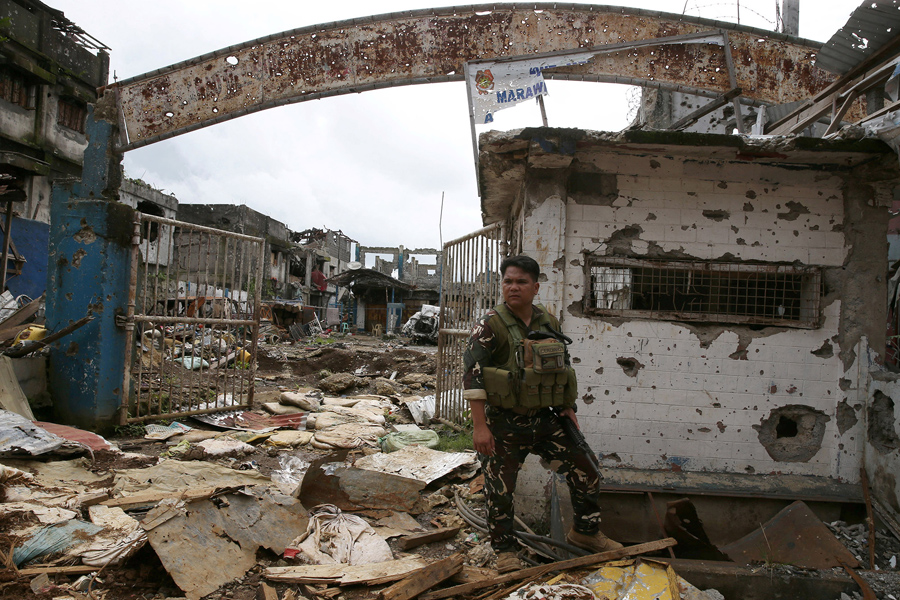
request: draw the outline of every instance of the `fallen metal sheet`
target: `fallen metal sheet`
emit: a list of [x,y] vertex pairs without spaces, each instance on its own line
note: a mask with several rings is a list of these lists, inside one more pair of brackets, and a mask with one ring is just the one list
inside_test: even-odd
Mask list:
[[423,557],[416,556],[384,562],[357,566],[343,565],[309,565],[285,567],[268,567],[262,575],[267,579],[274,581],[290,583],[317,583],[336,584],[341,586],[359,584],[377,585],[401,579],[410,573],[427,566],[427,562]]
[[147,468],[122,470],[116,473],[113,490],[113,497],[128,495],[141,491],[153,491],[170,492],[176,497],[190,489],[215,487],[220,488],[259,485],[272,485],[271,479],[253,470],[240,471],[213,463],[202,461],[189,461],[165,460],[158,464]]
[[0,409],[2,409],[13,412],[29,420],[35,420],[29,403],[19,384],[18,380],[13,369],[12,361],[9,357],[0,355]]
[[260,486],[245,494],[230,494],[191,503],[186,507],[163,502],[148,513],[145,519],[149,541],[169,574],[190,600],[196,600],[241,577],[256,564],[256,553],[261,546],[281,555],[290,542],[306,530],[308,523],[307,513],[299,501]]
[[390,474],[421,481],[426,485],[439,478],[452,472],[461,467],[474,465],[477,459],[474,453],[451,453],[434,450],[422,446],[410,445],[391,453],[377,453],[357,460],[354,465],[358,468]]
[[233,412],[196,415],[192,418],[209,425],[224,429],[258,432],[263,432],[281,429],[306,429],[307,413],[297,413],[281,415],[264,416],[248,411],[231,411]]
[[324,462],[330,459],[323,459],[312,464],[302,482],[299,497],[305,506],[316,506],[320,504],[332,504],[343,510],[351,511],[366,508],[380,508],[404,511],[410,511],[419,497],[419,493],[426,485],[421,481],[384,473],[346,466],[342,463]]
[[35,421],[35,424],[41,427],[52,434],[76,444],[88,447],[93,451],[108,450],[112,449],[110,443],[102,437],[94,433],[69,426],[46,422]]
[[860,565],[851,552],[838,540],[821,520],[801,501],[797,501],[782,510],[757,530],[730,544],[721,548],[734,562],[747,565],[754,563],[778,563],[817,569],[827,569],[835,567],[841,567],[843,563],[855,568]]
[[0,458],[36,456],[63,449],[67,441],[48,432],[17,413],[5,410],[0,410]]

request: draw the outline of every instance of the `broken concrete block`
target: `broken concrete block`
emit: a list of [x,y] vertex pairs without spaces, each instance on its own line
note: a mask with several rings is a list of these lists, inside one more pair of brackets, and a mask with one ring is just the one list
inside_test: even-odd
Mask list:
[[348,373],[339,373],[328,376],[319,383],[320,389],[332,393],[339,393],[356,386],[365,385],[366,380]]

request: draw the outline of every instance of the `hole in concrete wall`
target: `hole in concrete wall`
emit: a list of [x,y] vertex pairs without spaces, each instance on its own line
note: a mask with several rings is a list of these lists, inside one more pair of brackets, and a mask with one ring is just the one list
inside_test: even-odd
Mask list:
[[622,367],[625,374],[631,377],[636,377],[640,369],[644,367],[644,365],[635,359],[631,358],[619,357],[616,362]]
[[758,439],[773,460],[785,462],[807,462],[820,450],[824,436],[825,426],[830,419],[824,412],[802,405],[788,405],[774,410],[758,425],[752,426],[758,433]]
[[777,213],[777,218],[792,221],[797,219],[801,215],[810,213],[809,209],[799,202],[793,201],[787,201],[784,206],[788,209],[788,212],[781,213]]
[[871,404],[868,410],[868,439],[872,446],[882,453],[896,451],[900,446],[900,441],[895,428],[895,407],[893,399],[879,390],[874,393]]
[[798,432],[797,423],[792,419],[781,415],[776,428],[776,438],[796,437]]

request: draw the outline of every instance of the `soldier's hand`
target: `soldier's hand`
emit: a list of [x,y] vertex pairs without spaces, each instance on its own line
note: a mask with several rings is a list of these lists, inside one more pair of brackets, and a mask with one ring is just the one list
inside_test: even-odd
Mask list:
[[580,426],[575,412],[572,408],[566,408],[559,412],[561,417],[566,417],[570,418],[577,428],[580,430]]
[[492,456],[495,448],[494,437],[489,428],[485,426],[481,427],[476,426],[473,435],[473,443],[475,451],[487,456]]

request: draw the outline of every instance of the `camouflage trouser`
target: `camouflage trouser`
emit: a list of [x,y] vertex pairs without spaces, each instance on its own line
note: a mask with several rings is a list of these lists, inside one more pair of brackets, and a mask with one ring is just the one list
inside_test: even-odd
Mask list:
[[520,466],[531,452],[556,466],[558,472],[566,476],[572,502],[575,520],[574,528],[581,533],[592,534],[598,530],[600,521],[599,490],[599,478],[588,454],[575,446],[564,432],[556,415],[549,409],[542,409],[532,416],[516,414],[512,411],[486,406],[487,423],[494,437],[495,451],[491,457],[478,454],[484,471],[490,540],[495,552],[511,551],[518,548],[512,533],[514,528],[514,509],[513,496]]

